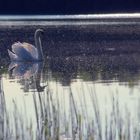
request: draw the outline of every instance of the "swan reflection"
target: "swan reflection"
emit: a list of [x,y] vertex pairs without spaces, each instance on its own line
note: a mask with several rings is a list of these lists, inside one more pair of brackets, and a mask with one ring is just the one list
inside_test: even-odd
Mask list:
[[30,63],[16,62],[12,62],[9,66],[9,74],[11,79],[18,79],[18,84],[19,82],[22,86],[22,90],[23,88],[24,92],[35,92],[35,91],[39,92],[43,92],[46,86],[41,86],[41,76],[43,67],[43,63],[42,62],[36,63],[28,62]]

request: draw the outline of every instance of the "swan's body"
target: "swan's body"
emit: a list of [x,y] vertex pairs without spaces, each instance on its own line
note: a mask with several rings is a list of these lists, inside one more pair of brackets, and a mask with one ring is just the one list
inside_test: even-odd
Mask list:
[[12,51],[8,50],[8,51],[11,61],[25,61],[23,62],[28,61],[42,61],[43,59],[43,57],[42,46],[40,37],[43,31],[44,30],[38,29],[37,29],[34,36],[35,40],[35,46],[34,46],[31,44],[23,42],[24,43],[17,42],[12,45]]

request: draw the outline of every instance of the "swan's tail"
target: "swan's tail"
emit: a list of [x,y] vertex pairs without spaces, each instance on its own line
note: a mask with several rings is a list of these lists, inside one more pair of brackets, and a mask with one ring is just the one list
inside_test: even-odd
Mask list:
[[18,56],[17,58],[17,55],[12,52],[8,49],[8,53],[11,60],[14,61],[12,60],[17,60]]

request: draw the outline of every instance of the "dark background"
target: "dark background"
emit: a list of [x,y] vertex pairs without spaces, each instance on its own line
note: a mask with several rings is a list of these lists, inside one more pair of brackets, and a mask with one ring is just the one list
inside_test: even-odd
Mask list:
[[9,14],[7,15],[16,14],[59,14],[84,14],[103,13],[116,13],[136,12],[140,12],[140,3],[139,1],[131,0],[1,0],[0,3],[0,14]]

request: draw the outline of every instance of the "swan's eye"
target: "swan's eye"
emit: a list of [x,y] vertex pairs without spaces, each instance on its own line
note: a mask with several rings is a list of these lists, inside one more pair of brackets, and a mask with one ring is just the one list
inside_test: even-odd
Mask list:
[[41,34],[44,35],[44,31],[41,31]]

